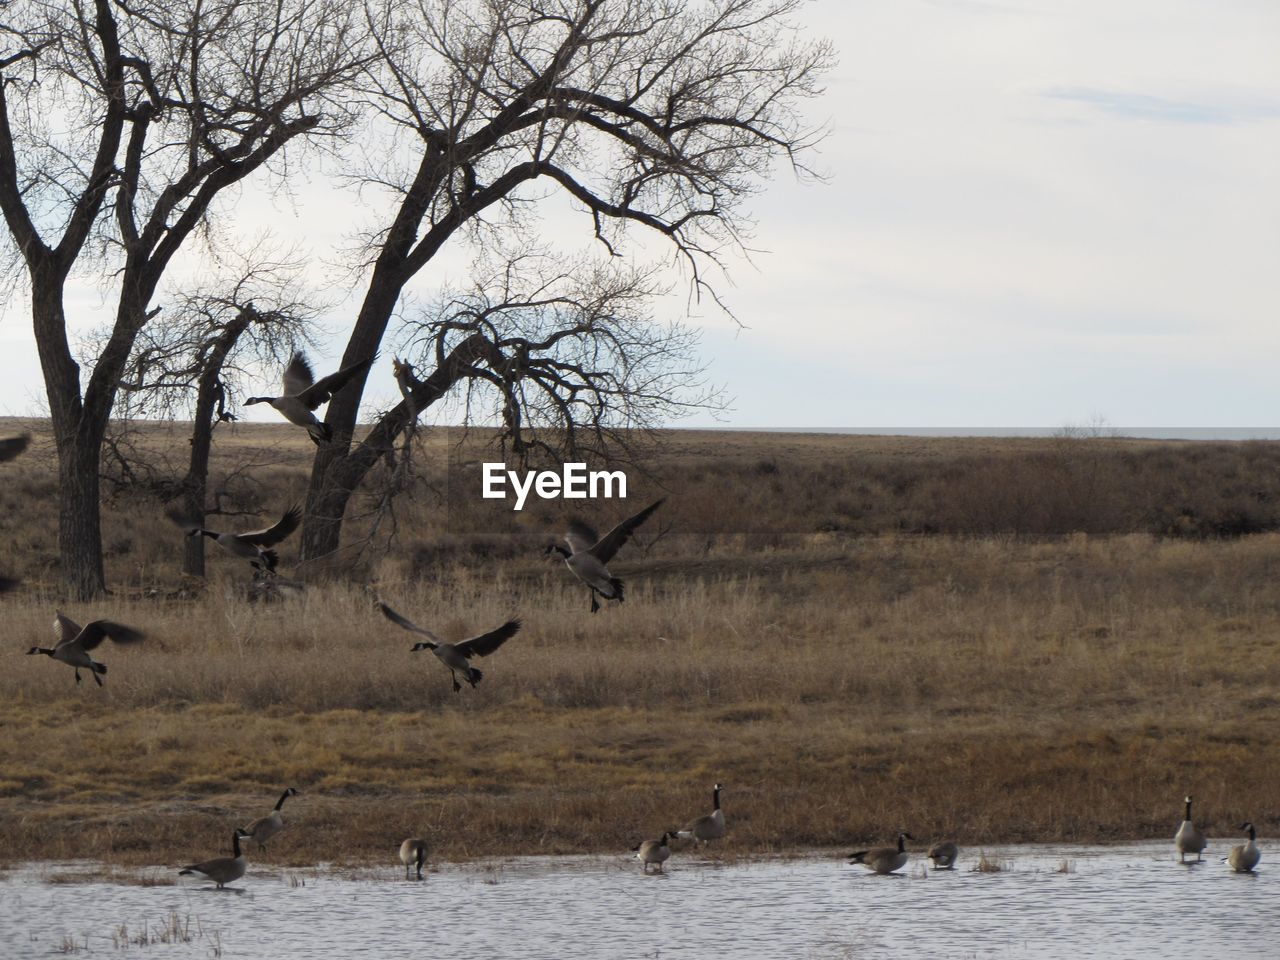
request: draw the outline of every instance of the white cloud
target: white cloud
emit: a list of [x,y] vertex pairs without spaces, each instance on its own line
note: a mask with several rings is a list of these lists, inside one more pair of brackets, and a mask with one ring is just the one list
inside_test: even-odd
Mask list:
[[[741,399],[730,422],[741,425],[1058,425],[1102,413],[1115,425],[1257,424],[1276,420],[1280,383],[1269,371],[1280,344],[1274,265],[1280,252],[1280,194],[1273,183],[1280,154],[1280,77],[1273,44],[1280,31],[1280,5],[1264,0],[1207,4],[1185,0],[980,2],[976,0],[820,0],[801,9],[813,32],[833,38],[842,60],[810,116],[832,128],[816,162],[830,182],[798,185],[786,169],[757,201],[756,264],[737,264],[727,295],[748,329],[740,333],[706,304],[694,310],[706,327],[713,374]],[[331,188],[319,178],[299,189],[295,205],[246,192],[235,208],[245,223],[295,227],[312,252],[317,277],[333,276],[325,260],[362,212],[335,218]],[[5,377],[0,405],[15,413],[39,378],[28,336],[14,344],[32,353],[24,373]],[[561,203],[547,220],[558,242],[589,242],[589,226]],[[465,277],[467,257],[455,255],[420,279],[419,292]],[[338,333],[348,330],[354,299],[328,318]],[[4,326],[30,322],[11,306]],[[680,292],[665,306],[680,311],[686,303]],[[87,312],[97,292],[79,297]]]

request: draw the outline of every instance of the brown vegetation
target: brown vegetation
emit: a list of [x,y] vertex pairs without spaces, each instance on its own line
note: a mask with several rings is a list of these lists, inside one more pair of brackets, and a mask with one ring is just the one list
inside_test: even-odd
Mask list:
[[[492,528],[480,538],[462,534],[468,500],[437,501],[425,486],[398,508],[398,537],[388,553],[365,550],[352,581],[311,588],[304,599],[256,606],[242,600],[243,565],[215,552],[206,590],[179,581],[180,536],[146,491],[122,492],[107,513],[117,595],[99,606],[65,608],[77,620],[100,614],[145,627],[147,643],[98,651],[110,668],[105,687],[75,686],[68,668],[21,652],[49,635],[55,598],[39,450],[5,466],[2,569],[28,578],[3,604],[9,651],[0,689],[0,840],[8,858],[97,857],[128,864],[174,863],[221,844],[227,826],[263,815],[286,784],[302,791],[284,810],[288,827],[262,859],[281,864],[390,859],[403,836],[427,835],[443,859],[510,853],[620,850],[704,811],[711,783],[721,780],[730,835],[719,849],[734,854],[875,841],[903,827],[922,839],[953,835],[962,845],[1173,836],[1183,794],[1194,793],[1211,838],[1246,819],[1275,828],[1280,747],[1268,733],[1280,720],[1280,666],[1272,650],[1280,615],[1274,584],[1279,535],[1184,540],[1138,532],[1098,536],[930,536],[821,530],[832,497],[813,478],[840,470],[849,489],[877,469],[950,476],[956,461],[1002,463],[1019,474],[1055,441],[976,441],[674,433],[655,484],[632,494],[639,501],[663,484],[673,497],[615,566],[628,585],[627,602],[590,616],[585,591],[540,554],[560,507],[539,507],[526,517],[475,514]],[[373,613],[373,591],[448,638],[464,637],[518,612],[525,628],[485,663],[485,681],[455,696],[436,665],[409,653],[410,639]],[[1268,461],[1271,445],[1154,445],[1104,441],[1104,451],[1175,460],[1170,474]],[[304,482],[305,437],[255,473],[242,505],[277,512]],[[218,442],[221,463],[280,435],[275,427],[239,427]],[[437,475],[446,440],[432,433],[421,471]],[[754,528],[735,533],[731,520],[755,503]],[[592,516],[604,522],[625,509],[597,503]],[[892,516],[887,492],[875,515]],[[1188,485],[1188,498],[1217,495]],[[296,544],[281,549],[285,571]]]

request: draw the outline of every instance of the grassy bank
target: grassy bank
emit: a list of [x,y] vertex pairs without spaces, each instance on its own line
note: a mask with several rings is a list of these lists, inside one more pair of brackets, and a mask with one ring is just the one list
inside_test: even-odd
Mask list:
[[1279,665],[1272,651],[1280,620],[1274,581],[1280,536],[1194,541],[1131,535],[1037,539],[804,534],[766,545],[727,538],[696,552],[659,543],[618,565],[629,599],[594,616],[561,567],[521,553],[488,568],[458,559],[416,579],[403,552],[381,560],[375,589],[409,615],[456,639],[519,614],[525,629],[485,664],[485,682],[456,696],[437,661],[407,652],[413,638],[377,618],[363,583],[311,590],[304,600],[263,607],[245,604],[220,557],[212,586],[192,600],[131,590],[71,616],[110,616],[148,629],[144,645],[100,650],[110,669],[104,688],[74,686],[69,667],[20,653],[48,635],[52,599],[42,587],[3,600],[10,642],[0,686],[0,846],[7,858],[94,857],[130,864],[175,863],[222,848],[231,825],[265,813],[285,784],[303,791],[285,808],[290,827],[271,847],[270,863],[385,860],[406,834],[430,835],[442,857],[617,850],[707,810],[711,783],[723,781],[732,853],[885,840],[902,827],[922,839],[953,835],[962,843],[1172,837],[1184,792],[1195,794],[1210,837],[1234,836],[1237,823],[1251,818],[1265,836],[1280,823]]

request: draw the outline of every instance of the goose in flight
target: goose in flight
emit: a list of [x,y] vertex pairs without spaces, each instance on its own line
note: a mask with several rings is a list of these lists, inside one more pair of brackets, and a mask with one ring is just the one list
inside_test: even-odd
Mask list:
[[464,679],[474,688],[484,675],[479,669],[471,666],[468,661],[475,656],[483,657],[493,653],[508,639],[517,633],[521,625],[519,618],[510,620],[494,630],[457,643],[444,642],[428,629],[418,626],[395,611],[380,599],[377,606],[385,617],[402,628],[426,636],[429,640],[416,643],[411,649],[411,653],[429,649],[451,672],[454,693],[462,690],[456,674],[461,673]]
[[591,589],[591,613],[597,612],[600,606],[596,599],[597,594],[607,600],[624,601],[623,582],[610,574],[606,565],[645,520],[666,501],[662,498],[617,525],[601,538],[594,529],[577,519],[570,522],[568,532],[563,536],[569,548],[553,543],[546,550],[548,556],[559,555],[573,574]]
[[74,621],[57,611],[53,628],[60,641],[52,649],[35,646],[27,651],[28,655],[43,654],[74,667],[76,685],[81,683],[80,668],[89,669],[99,687],[104,684],[100,676],[107,672],[106,665],[93,660],[89,653],[108,637],[117,643],[131,643],[144,639],[144,634],[136,629],[105,619],[92,621],[82,628]]
[[289,508],[277,523],[264,529],[242,533],[220,533],[198,526],[188,529],[187,536],[207,536],[232,555],[247,559],[255,568],[275,571],[278,561],[278,554],[271,547],[286,539],[298,526],[302,518],[302,510],[296,505]]
[[245,400],[245,405],[268,403],[290,422],[306,428],[311,438],[317,445],[332,440],[331,428],[317,419],[313,412],[327,402],[353,378],[368,369],[373,360],[371,356],[316,381],[310,365],[303,352],[293,354],[283,373],[283,397],[250,397]]

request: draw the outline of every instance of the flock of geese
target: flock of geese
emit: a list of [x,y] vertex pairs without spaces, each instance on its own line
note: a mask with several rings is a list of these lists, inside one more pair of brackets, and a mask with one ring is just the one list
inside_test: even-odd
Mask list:
[[[243,877],[247,866],[241,841],[257,842],[260,851],[265,851],[267,842],[284,829],[282,810],[284,802],[299,792],[290,786],[281,795],[271,812],[243,827],[237,827],[232,834],[232,856],[216,858],[183,867],[178,875],[200,875],[214,882],[219,889]],[[655,867],[660,874],[672,853],[671,842],[676,839],[693,841],[698,847],[726,836],[726,822],[721,803],[722,783],[713,787],[713,811],[696,818],[681,829],[664,831],[659,838],[645,840],[631,848],[646,875]],[[877,875],[894,874],[908,864],[911,857],[905,842],[915,839],[904,830],[898,834],[896,844],[858,850],[847,855],[850,865],[862,865]],[[1173,838],[1182,863],[1193,852],[1200,863],[1208,841],[1191,819],[1192,797],[1185,797],[1185,817]],[[1222,860],[1238,873],[1251,873],[1262,858],[1253,824],[1245,823],[1240,826],[1248,835],[1247,843],[1233,846]],[[404,868],[406,880],[422,880],[431,845],[422,837],[404,839],[399,848],[399,859]],[[954,840],[933,843],[925,854],[935,870],[953,870],[959,858],[959,848]]]
[[[598,598],[621,603],[624,598],[624,583],[609,572],[608,564],[633,534],[664,502],[662,498],[617,524],[603,537],[580,520],[571,521],[563,542],[549,545],[545,555],[562,559],[571,573],[590,590],[590,612],[599,611]],[[315,411],[354,377],[368,369],[372,356],[316,381],[305,355],[295,353],[283,373],[283,394],[278,397],[249,397],[245,404],[268,403],[290,422],[306,429],[316,444],[332,440],[331,429],[315,417]],[[463,689],[459,677],[474,689],[484,675],[470,661],[491,655],[518,632],[522,622],[516,617],[489,631],[452,643],[408,619],[379,598],[376,605],[384,617],[401,628],[426,638],[413,644],[411,652],[430,651],[450,671],[454,693]],[[52,647],[32,646],[28,655],[44,655],[74,668],[76,685],[81,684],[81,670],[87,670],[100,687],[108,667],[90,655],[106,638],[125,645],[142,640],[146,635],[138,629],[104,618],[81,625],[58,611],[53,625],[57,643]],[[302,510],[295,504],[268,528],[240,533],[219,532],[196,525],[186,529],[187,536],[206,536],[229,554],[248,561],[257,574],[274,575],[280,558],[273,548],[290,536],[302,522]],[[213,881],[219,889],[245,876],[246,863],[242,841],[254,843],[265,853],[267,842],[284,830],[283,806],[298,790],[288,786],[268,814],[232,832],[232,855],[183,866],[178,875],[199,875]],[[674,840],[689,840],[700,846],[726,837],[726,822],[721,803],[722,784],[716,783],[712,795],[713,809],[678,830],[669,830],[632,848],[645,873],[664,870]],[[905,843],[915,838],[905,831],[898,833],[896,844],[854,851],[848,855],[848,862],[886,876],[902,869],[911,859]],[[1200,863],[1208,841],[1192,820],[1192,797],[1185,797],[1185,814],[1173,840],[1182,863],[1193,852]],[[1261,859],[1252,822],[1240,825],[1249,841],[1232,847],[1223,861],[1235,872],[1252,872]],[[407,878],[422,879],[430,847],[422,837],[404,839],[398,853]],[[960,853],[956,842],[948,840],[932,844],[926,855],[936,869],[953,869]],[[0,439],[0,463],[15,458],[29,446],[29,436]],[[0,593],[16,588],[19,581],[0,575]]]
[[[546,554],[563,556],[570,571],[591,589],[591,612],[599,608],[596,597],[623,602],[623,582],[609,573],[606,565],[639,525],[665,501],[660,500],[618,524],[602,538],[583,522],[573,521],[565,538],[571,549],[550,545]],[[453,692],[462,690],[459,674],[473,689],[483,676],[483,672],[468,661],[492,654],[519,631],[522,622],[515,617],[494,629],[462,641],[448,642],[394,610],[380,598],[375,604],[384,617],[404,629],[428,638],[413,645],[410,652],[431,651],[451,672]],[[81,684],[81,669],[87,670],[100,687],[108,666],[89,655],[106,639],[126,645],[146,638],[141,630],[107,619],[94,620],[82,627],[57,610],[53,626],[58,642],[52,647],[31,646],[27,655],[42,654],[75,668],[75,684]],[[287,537],[301,523],[301,510],[294,505],[272,527],[245,533],[220,533],[200,527],[189,529],[187,536],[207,536],[233,556],[247,559],[258,572],[274,572],[279,559],[272,547]]]
[[[664,503],[664,497],[617,524],[603,537],[581,520],[572,520],[564,537],[565,545],[549,544],[545,556],[562,559],[570,572],[590,590],[590,611],[595,614],[600,608],[599,599],[621,603],[624,599],[624,582],[610,573],[608,564],[641,524]],[[316,444],[331,440],[331,429],[316,418],[314,411],[371,363],[371,357],[316,381],[304,355],[295,354],[284,371],[282,397],[249,397],[245,404],[268,403],[292,423],[303,426]],[[484,674],[469,661],[491,655],[518,632],[522,622],[516,617],[493,629],[461,641],[447,642],[378,599],[375,605],[385,618],[407,631],[426,637],[412,645],[411,652],[430,651],[450,671],[454,693],[462,690],[460,679],[474,688]],[[73,668],[76,686],[82,683],[81,671],[86,670],[100,687],[108,667],[90,655],[107,639],[126,645],[146,639],[142,630],[105,618],[82,625],[56,610],[53,627],[57,641],[53,647],[31,646],[27,655],[44,655]],[[256,575],[275,576],[279,561],[275,547],[289,537],[302,523],[302,510],[294,504],[270,527],[244,532],[220,532],[197,524],[186,527],[187,537],[205,536],[232,556],[248,561]],[[243,877],[247,868],[243,842],[254,842],[263,853],[267,842],[284,828],[283,805],[299,792],[291,786],[282,793],[271,813],[231,832],[232,856],[214,858],[183,867],[178,875],[199,875],[213,881],[218,889]],[[714,810],[670,835],[704,843],[725,836],[724,814],[720,807],[720,784],[713,791]],[[429,845],[421,838],[408,838],[401,844],[400,857],[408,876],[414,867],[421,880]],[[0,461],[13,459],[29,446],[29,435],[0,440]],[[666,859],[668,836],[664,835],[660,852],[649,842],[638,846],[647,868]],[[0,576],[0,593],[17,587],[20,581]]]

